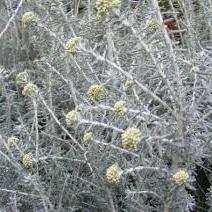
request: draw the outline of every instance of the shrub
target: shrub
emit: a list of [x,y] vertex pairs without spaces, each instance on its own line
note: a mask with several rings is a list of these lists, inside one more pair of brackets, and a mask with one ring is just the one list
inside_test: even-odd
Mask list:
[[109,1],[101,0],[95,1],[37,0],[11,1],[12,6],[4,0],[0,2],[0,80],[1,86],[0,135],[0,204],[3,211],[159,211],[206,211],[211,209],[211,155],[212,151],[211,134],[212,107],[211,98],[211,41],[212,37],[211,12],[210,0],[174,1],[145,1]]

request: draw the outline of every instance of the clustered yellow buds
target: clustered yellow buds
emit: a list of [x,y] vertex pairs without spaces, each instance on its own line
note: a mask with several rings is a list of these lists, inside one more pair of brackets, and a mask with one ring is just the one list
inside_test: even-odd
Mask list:
[[106,177],[108,182],[114,184],[118,184],[120,181],[120,176],[121,178],[120,173],[120,169],[118,165],[116,164],[114,164],[110,166],[106,171]]
[[194,65],[193,65],[190,70],[190,73],[194,73],[199,71],[199,67]]
[[22,22],[24,27],[27,27],[31,25],[35,18],[35,14],[31,11],[29,12],[27,12],[23,14],[22,18]]
[[104,94],[104,88],[100,85],[95,84],[91,86],[90,87],[87,93],[93,100],[100,100],[101,98]]
[[121,1],[119,0],[97,0],[96,3],[97,15],[99,19],[100,19],[104,18],[107,13],[110,9],[120,7],[121,5]]
[[80,115],[78,111],[74,110],[71,111],[67,114],[65,118],[66,120],[66,124],[70,127],[74,125],[78,120],[79,119],[79,115]]
[[157,20],[153,19],[150,19],[152,20],[147,21],[145,29],[147,32],[148,33],[153,33],[159,30],[160,29],[160,25]]
[[8,138],[7,142],[9,147],[15,147],[19,141],[19,139],[17,138],[18,137],[12,136]]
[[141,133],[139,129],[135,128],[129,128],[122,134],[121,139],[122,137],[122,144],[123,148],[128,150],[130,151],[137,150],[137,147],[140,139]]
[[174,180],[176,184],[181,185],[187,182],[189,178],[189,174],[184,170],[180,170],[176,172],[173,176],[173,180]]
[[163,41],[159,40],[153,40],[151,43],[151,47],[153,48],[160,49],[165,47],[165,43]]
[[127,80],[124,85],[124,88],[127,92],[127,90],[132,89],[132,88],[135,83],[133,80]]
[[36,93],[38,92],[38,88],[35,84],[31,83],[27,83],[29,84],[25,85],[24,90],[23,88],[22,94],[25,96],[31,96]]
[[65,51],[71,54],[77,53],[76,52],[76,46],[78,43],[80,39],[79,37],[72,37],[74,38],[70,38],[68,42],[66,43],[65,47]]
[[51,5],[51,9],[55,9],[60,6],[60,2],[61,4],[60,0],[52,0]]
[[33,160],[32,155],[32,153],[28,153],[24,155],[23,156],[22,161],[23,165],[26,169],[30,169],[32,166],[32,161],[33,163],[32,158]]
[[27,83],[27,82],[29,79],[28,73],[24,71],[25,72],[20,72],[20,73],[16,75],[16,82],[19,83]]
[[126,104],[126,102],[124,101],[117,101],[114,106],[113,108],[114,112],[121,116],[125,115],[127,111]]
[[93,134],[92,132],[88,132],[84,134],[83,139],[84,144],[91,144],[92,143],[94,139]]

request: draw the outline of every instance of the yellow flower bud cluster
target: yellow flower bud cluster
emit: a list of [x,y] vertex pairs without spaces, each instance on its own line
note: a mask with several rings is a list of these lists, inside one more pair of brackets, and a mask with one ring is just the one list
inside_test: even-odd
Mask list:
[[65,51],[71,54],[77,53],[76,52],[76,46],[78,43],[80,39],[79,37],[72,37],[74,38],[70,38],[68,42],[66,43],[65,47]]
[[165,43],[163,41],[159,40],[153,40],[151,43],[151,48],[160,49],[165,47]]
[[118,184],[120,181],[120,169],[117,164],[114,164],[110,166],[106,171],[106,177],[108,182],[114,184]]
[[99,19],[103,19],[107,13],[111,8],[116,8],[121,6],[121,1],[119,0],[97,0],[96,2],[97,16]]
[[32,161],[33,163],[32,158],[32,153],[28,153],[24,155],[23,154],[23,158],[22,161],[23,165],[26,169],[30,169],[32,166]]
[[126,91],[130,91],[135,84],[136,83],[132,80],[127,80],[124,85],[124,90]]
[[130,151],[137,150],[137,147],[140,139],[141,133],[139,129],[135,128],[129,128],[122,134],[121,139],[122,137],[122,144],[123,148],[128,150]]
[[91,144],[92,143],[94,139],[93,134],[92,132],[88,132],[84,134],[83,139],[83,143],[86,144]]
[[80,115],[78,111],[74,110],[70,111],[66,116],[66,118],[65,116],[67,126],[71,127],[72,126],[78,121],[79,117],[79,115]]
[[15,147],[19,141],[19,139],[17,138],[18,137],[12,136],[8,138],[7,142],[9,147]]
[[25,28],[31,25],[32,23],[35,19],[35,14],[31,11],[29,12],[27,12],[23,14],[22,19],[22,23]]
[[31,83],[29,83],[25,85],[23,90],[22,93],[24,96],[31,96],[38,92],[38,88],[35,84]]
[[51,9],[55,9],[60,6],[61,3],[60,0],[52,0],[51,5]]
[[147,33],[153,33],[159,30],[160,29],[160,25],[157,20],[153,19],[152,19],[148,21],[147,21],[145,29]]
[[189,178],[189,174],[184,170],[180,170],[176,172],[173,176],[173,178],[176,184],[181,185],[187,182]]
[[114,106],[113,108],[114,112],[121,116],[125,115],[127,113],[126,102],[124,101],[117,101]]
[[91,86],[90,87],[87,93],[93,100],[100,100],[104,93],[104,88],[100,85],[95,84]]
[[199,67],[194,65],[193,65],[190,70],[190,73],[194,73],[199,71]]

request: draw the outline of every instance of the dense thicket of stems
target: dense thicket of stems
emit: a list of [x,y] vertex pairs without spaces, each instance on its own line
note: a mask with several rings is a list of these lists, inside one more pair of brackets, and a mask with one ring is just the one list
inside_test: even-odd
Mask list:
[[211,134],[212,120],[212,0],[206,0],[96,0],[0,0],[0,186],[0,211],[84,211],[95,211],[163,212],[212,211],[212,177],[211,170],[212,138]]

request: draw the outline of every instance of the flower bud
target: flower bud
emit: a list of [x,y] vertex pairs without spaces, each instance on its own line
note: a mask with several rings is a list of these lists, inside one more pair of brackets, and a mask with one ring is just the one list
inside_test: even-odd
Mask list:
[[141,133],[139,129],[135,128],[129,128],[122,134],[121,139],[122,137],[122,144],[123,148],[129,150],[129,151],[136,150],[137,150],[137,147],[140,139]]
[[180,185],[184,184],[188,181],[189,177],[189,174],[184,170],[178,170],[173,176],[173,180],[174,180],[176,184]]
[[108,182],[114,184],[118,184],[120,181],[120,169],[117,164],[114,164],[110,166],[106,171],[106,177]]

